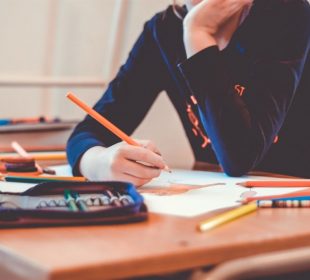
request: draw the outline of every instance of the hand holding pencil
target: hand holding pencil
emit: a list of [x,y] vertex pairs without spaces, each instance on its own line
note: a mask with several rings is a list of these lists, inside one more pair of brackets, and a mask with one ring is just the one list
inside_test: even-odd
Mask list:
[[142,147],[133,146],[123,142],[121,142],[107,148],[96,146],[85,152],[80,161],[80,170],[82,174],[90,180],[100,181],[103,180],[113,180],[131,182],[137,186],[141,186],[147,183],[154,178],[159,176],[161,171],[165,165],[161,157],[150,150]]
[[100,146],[96,146],[91,148],[85,152],[80,161],[80,170],[83,175],[90,180],[111,180],[128,181],[134,183],[137,187],[145,184],[154,178],[159,176],[162,170],[169,170],[158,149],[152,142],[143,140],[134,140],[118,128],[71,93],[68,93],[67,97],[97,121],[116,135],[123,141],[106,148]]

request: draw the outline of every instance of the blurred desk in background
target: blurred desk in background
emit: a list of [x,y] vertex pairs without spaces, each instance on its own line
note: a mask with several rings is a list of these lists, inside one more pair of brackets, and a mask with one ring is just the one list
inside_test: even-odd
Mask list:
[[11,143],[13,141],[17,141],[25,150],[29,152],[34,151],[61,151],[65,150],[66,143],[73,129],[77,123],[77,121],[58,121],[54,122],[46,122],[31,124],[30,123],[6,125],[0,125],[0,152],[12,152]]

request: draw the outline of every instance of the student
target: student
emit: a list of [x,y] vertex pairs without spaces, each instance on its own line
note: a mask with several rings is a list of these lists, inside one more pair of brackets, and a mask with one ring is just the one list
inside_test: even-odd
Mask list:
[[[310,120],[310,62],[309,58],[310,32],[310,8],[307,0],[187,0],[184,7],[171,6],[165,11],[157,14],[145,24],[143,31],[133,48],[126,62],[94,108],[112,122],[130,135],[143,119],[159,93],[165,90],[179,115],[192,148],[196,160],[211,163],[219,163],[225,173],[231,176],[241,176],[253,169],[290,175],[310,177],[310,129],[307,125]],[[148,141],[140,141],[141,147],[131,146],[122,142],[90,117],[86,117],[77,127],[69,139],[67,149],[69,161],[73,168],[74,174],[81,174],[92,180],[122,180],[132,182],[139,186],[159,175],[165,164],[155,144]]]

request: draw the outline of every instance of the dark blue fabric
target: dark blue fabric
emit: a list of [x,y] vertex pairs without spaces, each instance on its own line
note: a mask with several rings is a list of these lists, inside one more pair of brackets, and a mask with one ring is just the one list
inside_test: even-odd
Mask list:
[[[94,108],[127,133],[131,134],[140,123],[161,91],[166,91],[181,120],[197,161],[219,163],[227,174],[233,176],[240,176],[253,169],[299,176],[310,177],[310,127],[306,126],[310,119],[310,61],[309,57],[310,37],[310,4],[304,0],[256,0],[250,14],[236,32],[227,48],[221,52],[216,46],[208,48],[187,59],[184,51],[182,21],[175,16],[171,7],[155,16],[145,24],[143,31],[133,48],[126,62]],[[88,116],[77,127],[69,139],[67,149],[69,162],[73,167],[74,173],[78,175],[78,163],[81,156],[86,150],[97,145],[108,146],[121,141]],[[186,111],[188,103],[201,123],[195,131]],[[200,132],[208,136],[212,144],[202,147],[203,139]],[[278,142],[273,144],[275,136],[279,136]],[[164,122],[162,133],[171,133],[165,130]],[[198,103],[193,102],[191,95],[195,97]]]

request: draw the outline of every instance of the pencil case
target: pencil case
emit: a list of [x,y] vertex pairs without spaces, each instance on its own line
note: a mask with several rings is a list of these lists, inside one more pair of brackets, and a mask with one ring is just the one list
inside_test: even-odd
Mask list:
[[[19,194],[6,192],[0,193],[0,228],[18,227],[57,226],[107,224],[126,223],[142,221],[147,219],[147,209],[143,201],[143,197],[137,192],[135,186],[131,183],[111,181],[109,182],[47,182],[41,183]],[[64,196],[69,193],[75,193],[75,198],[71,197],[69,199]],[[75,210],[71,207],[75,205]]]

